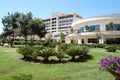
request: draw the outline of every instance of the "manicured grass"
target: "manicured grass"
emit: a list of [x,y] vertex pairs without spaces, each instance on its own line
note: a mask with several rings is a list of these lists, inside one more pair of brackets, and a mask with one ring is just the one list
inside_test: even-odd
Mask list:
[[21,55],[11,51],[12,52],[8,52],[5,50],[15,50],[15,48],[6,48],[0,47],[0,80],[114,80],[114,77],[110,74],[107,72],[103,71],[99,71],[99,65],[98,63],[100,59],[104,57],[108,57],[108,55],[119,56],[120,56],[120,51],[118,51],[115,53],[106,52],[106,51],[107,50],[98,48],[90,49],[90,53],[93,57],[94,58],[85,62],[70,62],[66,63],[52,64],[45,64],[39,63],[25,62],[19,59],[22,57]]

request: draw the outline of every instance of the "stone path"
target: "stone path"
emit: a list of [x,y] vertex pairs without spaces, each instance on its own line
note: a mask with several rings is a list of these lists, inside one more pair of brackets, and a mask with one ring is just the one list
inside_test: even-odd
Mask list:
[[5,50],[5,52],[16,52],[16,50]]

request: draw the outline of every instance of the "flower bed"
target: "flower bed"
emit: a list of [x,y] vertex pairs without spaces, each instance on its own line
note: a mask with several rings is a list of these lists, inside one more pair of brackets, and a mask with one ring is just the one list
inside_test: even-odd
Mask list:
[[116,57],[110,56],[108,58],[104,58],[100,60],[100,70],[105,70],[111,73],[116,79],[116,80],[120,80],[120,57]]

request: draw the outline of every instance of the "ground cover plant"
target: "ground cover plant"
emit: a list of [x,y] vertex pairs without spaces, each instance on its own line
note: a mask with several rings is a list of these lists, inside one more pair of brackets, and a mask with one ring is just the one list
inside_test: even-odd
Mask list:
[[94,48],[90,49],[89,54],[93,56],[93,59],[88,60],[85,62],[72,62],[64,63],[50,64],[36,63],[30,62],[26,62],[22,60],[21,61],[22,55],[15,52],[16,48],[8,48],[0,47],[0,80],[114,80],[114,77],[112,75],[105,71],[100,71],[99,68],[100,67],[98,63],[99,63],[100,59],[103,58],[108,57],[110,55],[115,56],[119,56],[120,58],[120,51],[118,50],[115,52],[108,52],[104,49],[98,48]]

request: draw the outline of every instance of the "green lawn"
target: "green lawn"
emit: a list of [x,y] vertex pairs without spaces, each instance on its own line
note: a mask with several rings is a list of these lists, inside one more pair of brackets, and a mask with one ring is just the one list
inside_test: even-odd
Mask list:
[[92,49],[91,48],[89,55],[90,53],[93,57],[94,58],[85,62],[73,62],[57,64],[45,64],[39,63],[25,62],[19,59],[22,57],[21,55],[16,53],[17,52],[8,52],[5,50],[15,50],[15,48],[6,48],[0,47],[0,80],[114,80],[114,77],[110,74],[107,72],[103,71],[99,71],[99,65],[98,63],[101,58],[106,57],[109,55],[120,56],[120,51],[115,52],[117,53],[110,53],[105,51],[107,50],[98,48]]

